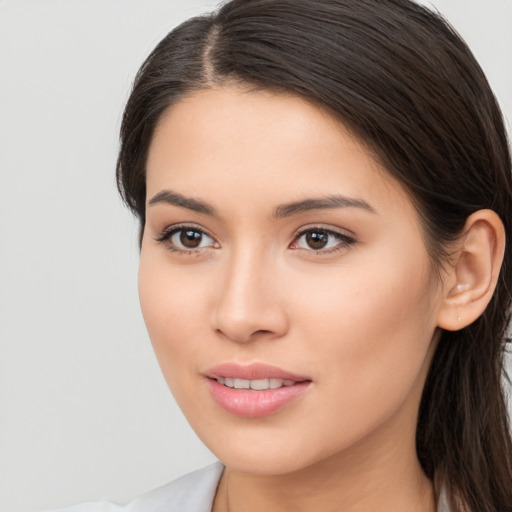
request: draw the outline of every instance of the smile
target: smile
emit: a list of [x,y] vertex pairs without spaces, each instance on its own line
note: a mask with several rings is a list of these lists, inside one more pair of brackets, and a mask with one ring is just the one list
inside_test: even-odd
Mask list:
[[260,363],[247,364],[231,363],[224,363],[210,369],[204,374],[211,398],[219,406],[225,411],[235,416],[251,418],[261,417],[276,413],[282,409],[294,406],[300,397],[310,389],[313,383],[310,377],[293,373],[276,366]]
[[278,389],[284,386],[294,386],[297,382],[293,380],[287,380],[276,378],[269,378],[252,380],[246,379],[226,377],[219,377],[215,380],[221,384],[229,388],[244,390],[251,389],[251,390],[260,391],[270,389]]

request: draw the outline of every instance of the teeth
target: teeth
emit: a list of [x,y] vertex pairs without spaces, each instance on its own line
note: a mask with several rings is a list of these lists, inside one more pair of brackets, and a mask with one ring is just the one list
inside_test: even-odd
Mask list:
[[293,386],[296,382],[292,380],[286,380],[274,378],[266,379],[259,379],[253,380],[225,377],[227,378],[219,377],[217,381],[227,387],[238,389],[248,389],[260,391],[260,390],[277,389],[286,386]]
[[250,388],[254,390],[262,390],[269,389],[269,379],[261,379],[257,380],[254,380],[250,381]]
[[269,385],[270,389],[275,389],[279,388],[283,385],[283,381],[282,379],[278,379],[273,378],[269,379]]
[[233,381],[235,390],[236,389],[250,389],[250,383],[251,381],[246,379],[242,379],[234,378]]

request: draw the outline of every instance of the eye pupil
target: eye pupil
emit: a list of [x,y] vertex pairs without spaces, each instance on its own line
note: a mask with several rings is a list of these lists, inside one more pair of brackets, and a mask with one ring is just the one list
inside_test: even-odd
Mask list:
[[306,234],[306,241],[309,247],[313,249],[322,249],[327,245],[328,241],[328,233],[320,231],[311,231]]
[[187,230],[182,230],[180,234],[180,241],[183,246],[189,248],[197,248],[200,244],[202,240],[202,233],[194,230],[189,229]]

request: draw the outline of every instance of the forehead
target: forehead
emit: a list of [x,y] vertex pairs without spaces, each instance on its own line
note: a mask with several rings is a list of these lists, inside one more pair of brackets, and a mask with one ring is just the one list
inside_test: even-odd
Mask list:
[[178,189],[192,195],[205,193],[226,204],[237,198],[253,202],[255,197],[280,203],[285,195],[300,196],[306,194],[326,195],[336,192],[358,196],[372,196],[377,208],[380,200],[392,198],[394,204],[412,206],[403,188],[376,160],[363,144],[346,129],[341,122],[322,108],[298,96],[236,87],[218,87],[195,92],[180,101],[165,112],[157,126],[150,148],[147,165],[148,198],[166,188]]
[[164,112],[156,127],[152,142],[152,148],[165,137],[167,145],[171,141],[169,136],[180,136],[180,143],[185,136],[193,135],[194,139],[203,135],[205,144],[213,141],[215,137],[220,138],[228,137],[239,140],[243,134],[252,147],[268,142],[271,136],[275,138],[277,131],[281,139],[287,139],[287,144],[298,143],[303,144],[305,134],[309,139],[314,131],[318,134],[318,141],[323,140],[328,132],[337,138],[341,132],[348,137],[348,130],[325,108],[301,97],[289,93],[250,88],[243,85],[220,86],[194,91],[183,98]]

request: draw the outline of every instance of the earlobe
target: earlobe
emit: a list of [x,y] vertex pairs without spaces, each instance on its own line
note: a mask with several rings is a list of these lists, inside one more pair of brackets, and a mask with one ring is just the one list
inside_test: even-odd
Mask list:
[[438,314],[437,325],[446,330],[454,331],[462,329],[476,320],[483,312],[490,301],[496,285],[504,255],[505,243],[505,233],[503,225],[498,215],[493,210],[479,210],[468,217],[459,246],[453,259],[452,265],[445,280],[445,289],[442,303]]

